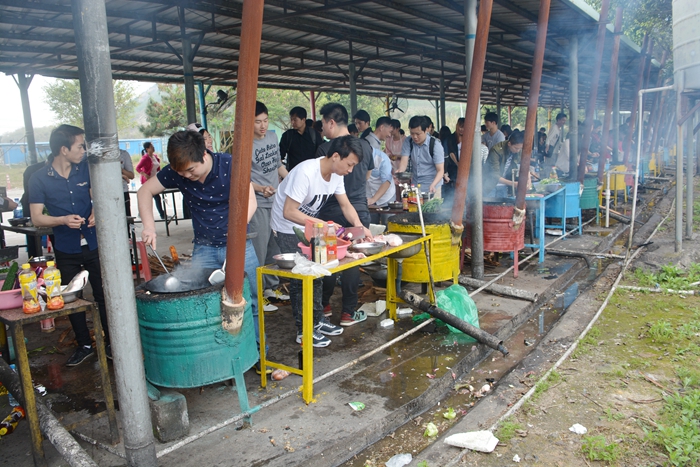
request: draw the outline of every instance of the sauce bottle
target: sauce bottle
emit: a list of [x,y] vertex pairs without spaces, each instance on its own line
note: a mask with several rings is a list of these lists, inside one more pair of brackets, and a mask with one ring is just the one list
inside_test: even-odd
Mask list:
[[329,221],[325,238],[326,243],[327,255],[327,260],[332,261],[337,259],[337,244],[336,227],[333,221]]
[[327,248],[323,230],[323,223],[316,223],[316,229],[315,234],[314,257],[313,261],[318,263],[323,264],[327,262]]
[[35,272],[31,268],[29,263],[22,264],[22,270],[19,275],[19,279],[23,301],[23,312],[29,314],[35,313],[41,311],[41,308],[38,301],[37,288],[37,280]]

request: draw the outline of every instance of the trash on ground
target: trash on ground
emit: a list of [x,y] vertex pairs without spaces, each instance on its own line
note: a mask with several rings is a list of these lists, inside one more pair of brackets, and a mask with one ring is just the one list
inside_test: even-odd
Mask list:
[[364,409],[365,409],[365,404],[361,402],[349,402],[348,405],[355,411],[360,411]]
[[447,437],[444,442],[447,444],[460,448],[464,448],[476,451],[488,453],[493,452],[499,441],[493,434],[493,433],[487,430],[485,430],[472,432],[460,433]]
[[380,326],[383,328],[390,328],[394,327],[394,321],[391,319],[385,319],[380,322]]
[[395,455],[389,459],[386,463],[386,467],[402,467],[409,464],[412,460],[412,456],[409,452]]
[[360,311],[364,311],[367,316],[374,317],[379,316],[385,312],[386,308],[386,300],[378,300],[375,302],[364,303],[359,309]]
[[519,455],[517,454],[515,454],[512,460],[514,461],[512,462],[520,463],[521,459]]
[[425,438],[426,437],[434,437],[438,435],[438,430],[435,424],[431,422],[426,425],[426,429],[424,433]]
[[449,408],[448,408],[447,412],[443,413],[443,416],[445,419],[452,420],[456,417],[456,414],[453,408],[451,407]]
[[291,373],[285,370],[277,369],[272,372],[271,377],[272,380],[279,381],[284,379],[291,375]]
[[569,431],[573,432],[576,434],[582,435],[587,433],[587,428],[577,423],[569,427]]
[[397,308],[396,312],[398,317],[410,316],[413,312],[412,308],[407,307],[403,307],[401,308]]

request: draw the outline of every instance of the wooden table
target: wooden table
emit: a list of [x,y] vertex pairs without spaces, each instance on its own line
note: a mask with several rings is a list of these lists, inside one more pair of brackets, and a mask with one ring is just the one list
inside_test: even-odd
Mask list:
[[59,310],[47,310],[32,314],[26,314],[19,308],[4,310],[0,310],[0,322],[9,326],[12,333],[22,390],[25,400],[25,409],[32,440],[32,449],[35,466],[47,466],[42,444],[42,439],[37,412],[36,401],[23,328],[25,324],[37,323],[44,319],[55,318],[81,312],[92,312],[98,358],[105,401],[110,428],[112,445],[119,441],[119,436],[111,384],[107,363],[102,327],[99,315],[93,303],[82,299],[78,299]]
[[43,251],[42,246],[42,242],[41,240],[43,236],[47,236],[53,234],[52,228],[40,228],[32,226],[13,226],[4,224],[0,224],[0,228],[3,232],[3,240],[5,231],[12,232],[23,234],[33,238],[35,243],[36,251],[40,252]]
[[[265,313],[259,312],[260,355],[261,375],[261,386],[266,387],[267,382],[266,367],[271,367],[285,370],[302,376],[302,395],[305,402],[310,403],[313,397],[313,280],[322,276],[303,275],[294,273],[288,269],[281,269],[276,264],[258,267],[257,272],[258,298],[263,296],[263,275],[273,275],[302,281],[303,292],[302,325],[302,347],[309,350],[303,352],[302,369],[292,367],[279,363],[268,361],[266,357],[265,326]],[[432,235],[428,235],[395,247],[386,247],[380,253],[357,260],[349,258],[344,258],[337,267],[329,269],[332,274],[383,258],[387,257],[387,277],[386,300],[390,318],[396,320],[396,309],[400,299],[396,296],[396,287],[395,282],[398,269],[398,260],[387,256],[406,249],[417,244],[424,243],[423,248],[432,249]],[[416,254],[425,254],[423,250]]]

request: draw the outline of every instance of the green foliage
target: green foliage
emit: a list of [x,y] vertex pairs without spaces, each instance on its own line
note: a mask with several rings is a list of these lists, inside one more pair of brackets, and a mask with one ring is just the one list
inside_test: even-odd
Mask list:
[[670,341],[674,334],[672,325],[669,321],[661,319],[653,323],[649,330],[649,336],[658,342],[666,342]]
[[[56,114],[58,122],[62,124],[68,124],[84,128],[79,80],[59,80],[44,86],[45,101],[51,110]],[[133,124],[136,101],[132,85],[124,81],[113,81],[114,100],[118,130],[126,129]]]
[[417,464],[417,467],[429,467],[429,465],[427,461],[425,460],[421,461]]
[[691,284],[700,281],[700,264],[692,263],[689,268],[685,271],[677,266],[670,263],[661,267],[660,271],[656,273],[639,268],[635,269],[633,276],[642,287],[650,287],[654,288],[659,287],[667,289],[682,290],[687,290],[692,288]]
[[619,455],[619,446],[614,442],[608,444],[605,437],[601,435],[596,436],[584,436],[583,438],[582,451],[587,458],[592,461],[597,461],[612,462],[616,461]]
[[522,425],[516,422],[513,422],[510,418],[505,420],[500,423],[497,431],[496,436],[500,441],[506,443],[512,439],[515,435],[516,431],[522,429]]
[[700,460],[700,389],[695,389],[684,394],[678,393],[669,395],[664,398],[663,418],[656,430],[647,431],[648,438],[664,448],[668,456],[670,464],[675,466],[696,465]]
[[626,417],[623,413],[616,411],[614,411],[610,408],[606,408],[605,411],[606,419],[611,422],[614,421],[618,421],[623,419]]

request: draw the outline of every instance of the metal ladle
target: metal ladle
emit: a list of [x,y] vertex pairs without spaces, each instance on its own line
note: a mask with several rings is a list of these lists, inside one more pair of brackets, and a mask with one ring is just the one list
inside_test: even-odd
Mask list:
[[154,248],[149,244],[150,249],[155,255],[168,276],[163,285],[166,290],[170,292],[174,292],[179,290],[181,284],[179,279],[172,275],[168,270],[164,264],[160,256]]

